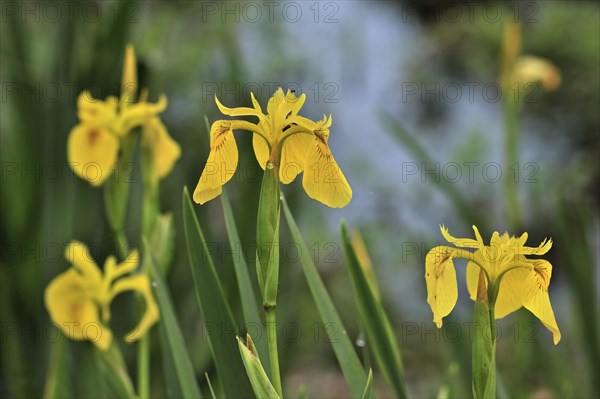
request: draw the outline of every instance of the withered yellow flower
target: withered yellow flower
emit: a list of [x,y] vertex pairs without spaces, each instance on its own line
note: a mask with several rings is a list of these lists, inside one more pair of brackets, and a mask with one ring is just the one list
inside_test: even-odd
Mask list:
[[267,113],[264,114],[258,102],[251,92],[253,108],[244,107],[232,108],[225,107],[215,98],[218,107],[223,114],[236,117],[243,116],[251,116],[259,118],[256,123],[240,120],[217,120],[212,124],[210,132],[211,152],[193,195],[195,202],[202,204],[218,196],[222,191],[222,186],[231,179],[237,168],[238,160],[238,150],[233,133],[235,129],[253,132],[253,146],[255,155],[262,169],[277,168],[280,181],[287,184],[293,181],[299,173],[304,173],[302,184],[308,196],[332,207],[340,208],[348,204],[352,197],[352,190],[334,158],[328,145],[332,118],[324,115],[322,120],[315,122],[298,114],[306,99],[305,93],[298,97],[290,90],[285,94],[279,87],[267,104]]
[[138,267],[139,259],[137,250],[133,250],[123,262],[118,264],[113,256],[108,257],[104,264],[104,275],[92,259],[87,246],[74,240],[65,249],[65,258],[72,264],[71,268],[55,277],[46,288],[44,300],[52,321],[72,340],[91,340],[97,347],[104,351],[109,349],[113,338],[112,332],[106,324],[110,319],[110,304],[115,297],[125,291],[136,291],[142,294],[146,305],[146,309],[139,324],[125,337],[126,343],[141,339],[159,318],[159,311],[151,291],[150,278],[145,274],[129,275]]
[[[493,233],[490,245],[485,245],[477,227],[473,226],[476,239],[452,237],[445,227],[441,225],[441,231],[445,239],[457,247],[437,246],[430,250],[426,257],[426,271],[425,275],[428,296],[427,300],[434,314],[434,321],[439,328],[442,324],[442,318],[448,315],[455,306],[458,296],[456,274],[452,260],[460,258],[468,260],[467,271],[467,284],[472,300],[476,299],[480,273],[483,273],[489,300],[489,306],[493,306],[496,318],[502,318],[522,307],[531,311],[553,335],[554,344],[559,343],[561,336],[550,302],[548,291],[553,267],[548,261],[541,259],[530,259],[525,256],[543,255],[549,251],[552,246],[552,240],[545,240],[537,247],[525,246],[528,236],[526,232],[519,237],[510,236],[505,232],[502,236],[497,232]],[[474,253],[464,248],[475,249]]]

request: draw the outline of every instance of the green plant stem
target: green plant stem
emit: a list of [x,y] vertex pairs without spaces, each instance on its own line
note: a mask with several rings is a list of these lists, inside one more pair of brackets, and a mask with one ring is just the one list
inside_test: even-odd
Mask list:
[[149,386],[149,333],[146,333],[140,340],[138,344],[138,354],[137,358],[138,374],[137,378],[138,392],[138,396],[143,399],[148,398],[150,393]]
[[125,234],[124,231],[114,231],[115,238],[118,249],[119,255],[120,255],[122,260],[123,260],[127,257],[129,245]]
[[[518,99],[507,94],[505,102],[505,162],[504,191],[507,210],[507,215],[511,228],[517,228],[520,222],[520,213],[518,197],[518,189],[520,165],[518,163],[519,142],[518,119],[518,114],[519,106]],[[512,179],[508,172],[512,170],[514,174]]]
[[280,398],[283,398],[278,356],[277,337],[275,307],[265,307],[266,319],[267,333],[269,357],[271,368],[271,372],[272,382]]

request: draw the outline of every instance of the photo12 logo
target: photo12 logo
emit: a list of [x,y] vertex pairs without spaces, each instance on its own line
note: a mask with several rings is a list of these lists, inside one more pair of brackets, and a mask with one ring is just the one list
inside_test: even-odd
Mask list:
[[338,15],[340,10],[340,2],[297,2],[293,1],[289,2],[267,1],[262,2],[242,1],[202,1],[201,6],[202,22],[206,22],[217,21],[223,23],[275,23],[280,22],[291,23],[306,22],[330,24],[339,23]]

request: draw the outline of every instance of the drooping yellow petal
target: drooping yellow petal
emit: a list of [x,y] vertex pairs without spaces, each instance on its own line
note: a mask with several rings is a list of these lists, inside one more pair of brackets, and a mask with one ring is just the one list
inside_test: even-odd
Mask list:
[[138,325],[126,335],[125,340],[127,342],[135,341],[143,337],[146,333],[159,319],[159,310],[152,294],[150,280],[148,276],[144,274],[141,274],[130,277],[122,278],[115,283],[111,291],[111,298],[112,298],[125,291],[135,291],[141,293],[144,299],[146,305],[146,309]]
[[87,181],[94,186],[101,186],[111,175],[118,157],[118,153],[120,145],[119,139],[106,129],[102,128],[95,128],[89,125],[81,123],[75,126],[71,131],[68,139],[67,148],[67,153],[69,164],[73,170],[78,176]]
[[[441,225],[440,228],[442,234],[447,241],[453,244],[458,247],[469,248],[480,248],[481,244],[478,240],[467,238],[456,238],[451,235],[448,230],[444,225]],[[475,230],[476,228],[474,225],[473,227]],[[477,229],[476,234],[479,233]],[[479,235],[478,239],[481,237]]]
[[76,269],[71,268],[52,279],[45,291],[44,300],[52,321],[60,328],[67,337],[74,340],[90,340],[103,351],[109,348],[113,338],[110,329],[103,325],[100,320],[97,306],[90,296],[90,291],[86,286],[87,282],[85,277],[78,273]]
[[236,121],[224,120],[218,120],[213,123],[210,133],[211,141],[211,148],[209,156],[193,195],[193,198],[196,203],[202,204],[214,198],[221,193],[221,187],[232,178],[236,170],[238,163],[238,151],[233,132],[235,127]]
[[304,188],[309,197],[315,199],[332,208],[341,208],[347,205],[350,201],[352,197],[352,190],[332,154],[324,138],[315,135],[307,152],[304,174],[302,182]]
[[100,284],[102,280],[102,275],[100,269],[94,261],[86,245],[78,241],[71,241],[66,247],[64,253],[65,258],[73,265],[73,267],[81,273],[87,284]]
[[453,262],[453,255],[454,251],[451,247],[439,246],[431,249],[426,256],[425,263],[426,272],[425,276],[427,288],[427,301],[433,312],[433,321],[440,329],[442,325],[442,319],[450,313],[455,306],[458,296],[456,274]]
[[125,51],[125,57],[123,67],[121,87],[121,100],[123,104],[133,103],[137,91],[138,82],[137,75],[137,62],[135,52],[133,45],[128,44]]
[[301,133],[299,134],[295,134],[285,139],[282,146],[279,172],[281,182],[285,184],[289,184],[295,179],[297,175],[303,172],[308,152],[314,140],[312,134]]
[[78,113],[78,117],[81,122],[93,128],[107,128],[113,125],[117,118],[117,109],[118,103],[115,97],[110,97],[105,101],[94,99],[89,91],[83,91],[79,96],[77,101]]
[[551,306],[548,290],[552,272],[552,266],[548,261],[538,259],[527,262],[533,265],[532,269],[529,273],[523,284],[522,293],[523,306],[529,310],[543,323],[546,328],[552,332],[554,344],[557,345],[561,338],[561,334],[556,321],[553,310]]
[[144,125],[143,132],[144,141],[150,146],[153,156],[154,166],[159,178],[163,178],[171,172],[175,162],[180,158],[181,150],[179,144],[169,135],[165,126],[158,117],[153,117]]
[[524,283],[530,273],[530,269],[518,267],[510,270],[506,272],[502,275],[495,305],[495,317],[498,319],[502,318],[521,308],[522,304]]

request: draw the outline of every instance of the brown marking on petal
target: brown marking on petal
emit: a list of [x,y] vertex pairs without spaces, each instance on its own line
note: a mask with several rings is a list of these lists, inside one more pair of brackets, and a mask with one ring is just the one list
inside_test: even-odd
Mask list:
[[439,263],[435,266],[434,271],[436,278],[436,279],[440,278],[443,273],[445,267],[445,263],[451,258],[451,254],[447,252],[443,252],[443,257]]
[[550,277],[548,272],[547,271],[545,266],[540,266],[544,264],[542,263],[535,263],[534,265],[535,279],[537,285],[539,289],[546,291],[548,290]]
[[325,133],[319,130],[317,130],[313,132],[315,136],[319,141],[325,145],[327,145],[326,140],[326,138]]
[[218,127],[214,136],[214,139],[215,143],[218,139],[219,141],[214,147],[214,149],[219,150],[222,148],[225,143],[227,137],[221,138],[231,130],[231,126],[228,124],[223,124]]
[[88,143],[90,146],[94,146],[96,143],[99,137],[100,133],[97,129],[92,129],[88,131]]
[[81,318],[83,305],[80,302],[71,304],[69,311],[71,316],[71,320],[80,320]]
[[284,132],[290,128],[292,127],[290,126],[297,126],[297,123],[293,123],[289,124],[283,127],[282,132]]

